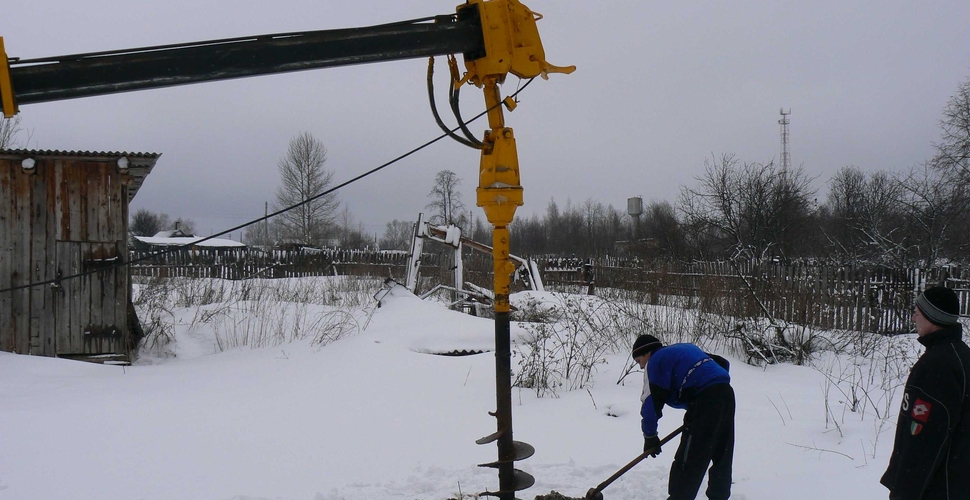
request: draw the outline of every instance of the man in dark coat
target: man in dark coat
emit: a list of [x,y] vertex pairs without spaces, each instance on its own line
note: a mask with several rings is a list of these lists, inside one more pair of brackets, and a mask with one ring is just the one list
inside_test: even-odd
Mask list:
[[970,498],[970,364],[970,348],[962,341],[962,328],[959,322],[959,303],[954,291],[943,287],[932,287],[925,290],[917,299],[912,318],[916,325],[919,341],[927,350],[916,362],[907,380],[898,419],[894,447],[888,467],[880,482],[890,490],[889,499],[894,500],[953,500]]
[[686,410],[684,420],[685,428],[671,468],[668,488],[669,500],[693,500],[696,496],[709,465],[710,467],[706,496],[713,500],[725,500],[730,497],[734,442],[735,396],[731,386],[727,360],[719,356],[707,354],[695,345],[687,343],[664,346],[657,338],[650,335],[640,335],[634,344],[632,356],[646,372],[645,382],[650,390],[645,389],[641,410],[644,451],[655,455],[661,452],[657,430],[664,405]]

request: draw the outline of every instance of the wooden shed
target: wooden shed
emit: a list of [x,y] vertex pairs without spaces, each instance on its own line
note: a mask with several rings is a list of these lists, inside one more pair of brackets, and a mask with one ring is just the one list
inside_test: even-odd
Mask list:
[[19,353],[63,357],[88,357],[102,355],[128,356],[131,346],[127,316],[131,289],[128,267],[117,265],[126,261],[128,253],[128,205],[160,155],[152,153],[78,152],[23,150],[0,150],[0,350]]

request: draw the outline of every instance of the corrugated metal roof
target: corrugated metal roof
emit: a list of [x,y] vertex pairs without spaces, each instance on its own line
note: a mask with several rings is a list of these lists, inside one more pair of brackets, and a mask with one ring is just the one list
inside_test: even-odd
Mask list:
[[128,187],[129,202],[133,199],[145,179],[154,167],[162,153],[83,151],[39,150],[13,149],[0,149],[0,158],[24,159],[28,157],[38,159],[56,158],[61,159],[80,159],[89,160],[116,161],[122,157],[127,157],[129,164],[129,170],[128,174],[133,178]]
[[162,155],[161,153],[141,152],[109,152],[87,151],[40,150],[12,149],[0,149],[0,155],[8,154],[11,155],[48,156],[71,157],[97,157],[118,158],[123,156],[144,158],[151,157],[156,158]]

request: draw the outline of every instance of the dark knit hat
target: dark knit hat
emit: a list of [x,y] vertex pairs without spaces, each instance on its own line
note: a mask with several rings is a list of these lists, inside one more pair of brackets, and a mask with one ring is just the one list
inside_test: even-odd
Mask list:
[[940,286],[935,286],[926,289],[916,300],[916,306],[929,321],[940,326],[948,326],[956,324],[959,318],[959,301],[956,295],[951,289]]
[[633,344],[632,357],[635,358],[655,351],[663,346],[662,342],[654,336],[646,334],[643,334],[638,337]]

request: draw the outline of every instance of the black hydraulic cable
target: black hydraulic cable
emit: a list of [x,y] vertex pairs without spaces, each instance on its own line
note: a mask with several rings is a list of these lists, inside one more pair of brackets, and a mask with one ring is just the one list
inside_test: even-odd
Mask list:
[[438,112],[434,96],[433,74],[434,70],[434,58],[432,55],[429,59],[427,76],[428,96],[433,116],[439,128],[443,131],[450,137],[456,141],[466,146],[476,149],[482,149],[481,145],[457,135],[443,123]]
[[[348,180],[328,190],[299,203],[204,238],[182,245],[174,246],[167,250],[156,252],[133,260],[121,260],[110,266],[43,281],[1,289],[0,294],[45,285],[59,285],[64,281],[127,266],[156,257],[169,254],[244,228],[258,223],[307,204],[377,172],[435,143],[448,136],[447,132],[381,165]],[[469,120],[468,123],[476,121],[501,104],[497,103]],[[535,78],[531,78],[510,97],[515,97],[529,85]],[[462,124],[449,131],[453,133],[465,124]]]
[[454,115],[462,131],[468,139],[479,148],[484,148],[484,144],[474,136],[474,135],[467,127],[465,123],[462,119],[459,104],[459,100],[460,88],[455,86],[456,72],[453,65],[452,73],[449,85],[449,101]]

